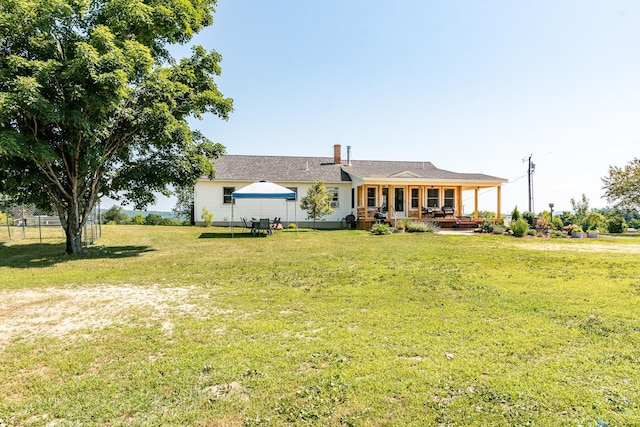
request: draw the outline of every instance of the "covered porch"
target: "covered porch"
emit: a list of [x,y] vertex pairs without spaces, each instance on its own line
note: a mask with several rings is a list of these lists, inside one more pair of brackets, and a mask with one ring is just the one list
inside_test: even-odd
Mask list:
[[[479,194],[480,190],[493,188],[497,189],[496,204],[496,219],[500,219],[501,205],[501,187],[503,180],[491,182],[431,182],[427,183],[419,181],[401,182],[362,182],[355,185],[355,197],[357,216],[357,229],[369,229],[375,222],[386,222],[393,225],[399,220],[407,219],[419,222],[437,222],[442,228],[465,227],[474,227],[482,221],[478,215]],[[465,217],[463,202],[463,192],[469,192],[473,193],[473,213]]]

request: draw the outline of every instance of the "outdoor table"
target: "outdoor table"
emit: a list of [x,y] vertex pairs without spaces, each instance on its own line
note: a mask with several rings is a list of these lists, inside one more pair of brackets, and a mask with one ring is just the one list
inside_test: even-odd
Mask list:
[[264,218],[259,220],[253,219],[252,220],[252,234],[256,235],[260,233],[261,234],[263,230],[264,232],[268,234],[272,234],[272,231],[269,223],[269,219],[268,218]]

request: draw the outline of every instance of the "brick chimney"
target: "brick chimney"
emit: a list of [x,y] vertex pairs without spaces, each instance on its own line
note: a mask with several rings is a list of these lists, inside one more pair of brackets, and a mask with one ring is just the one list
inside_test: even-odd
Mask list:
[[336,164],[340,164],[341,162],[341,145],[339,144],[335,144],[334,147],[334,163]]

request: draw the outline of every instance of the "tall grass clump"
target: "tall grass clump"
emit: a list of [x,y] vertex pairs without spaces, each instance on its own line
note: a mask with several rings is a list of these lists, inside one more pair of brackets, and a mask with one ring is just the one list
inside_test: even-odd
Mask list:
[[437,227],[434,224],[430,223],[413,222],[409,222],[406,226],[406,231],[411,232],[423,232],[432,233],[437,231]]

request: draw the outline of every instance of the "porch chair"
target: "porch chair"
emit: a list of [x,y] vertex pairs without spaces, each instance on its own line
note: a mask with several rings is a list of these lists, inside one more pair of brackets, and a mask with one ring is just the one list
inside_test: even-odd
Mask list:
[[422,210],[422,215],[426,217],[433,217],[434,215],[434,209],[431,207],[423,207]]

